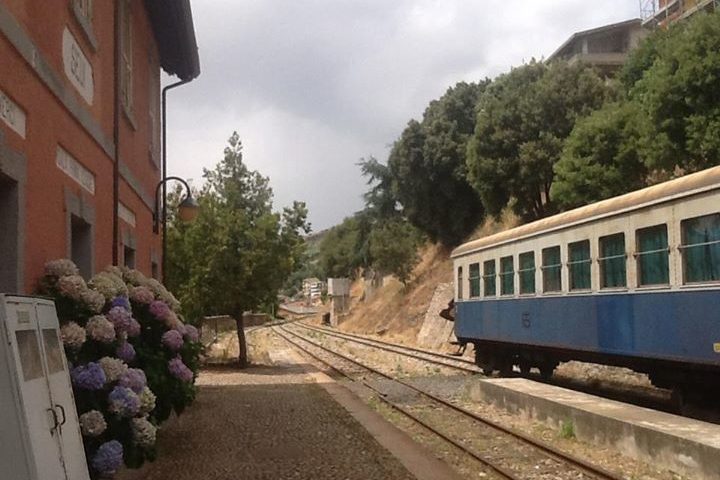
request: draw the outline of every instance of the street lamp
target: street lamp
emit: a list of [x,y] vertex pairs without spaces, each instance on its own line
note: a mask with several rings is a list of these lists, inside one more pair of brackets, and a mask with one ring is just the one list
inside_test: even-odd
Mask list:
[[157,184],[155,195],[155,211],[153,217],[154,222],[153,227],[154,233],[159,233],[161,219],[164,226],[166,220],[165,199],[163,199],[162,208],[160,205],[160,201],[159,197],[160,189],[168,180],[175,180],[181,182],[184,186],[186,190],[186,195],[178,207],[178,215],[181,220],[185,222],[189,222],[195,219],[199,212],[199,205],[192,195],[191,189],[186,181],[179,177],[170,176],[164,179]]
[[[182,202],[178,205],[178,216],[182,221],[187,222],[194,220],[197,216],[199,212],[199,205],[192,195],[191,189],[186,181],[182,178],[170,176],[165,178],[158,183],[155,194],[155,211],[153,215],[153,231],[155,234],[159,233],[160,225],[161,221],[163,227],[162,250],[162,279],[165,280],[167,248],[167,224],[166,220],[167,210],[165,207],[166,199],[164,197],[161,208],[159,196],[161,187],[164,187],[168,180],[175,180],[181,182],[184,186],[186,190],[186,195]],[[167,188],[163,188],[164,195]]]

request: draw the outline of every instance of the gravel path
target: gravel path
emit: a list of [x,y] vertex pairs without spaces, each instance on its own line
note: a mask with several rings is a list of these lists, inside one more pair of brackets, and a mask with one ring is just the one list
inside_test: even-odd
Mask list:
[[304,368],[287,364],[256,366],[242,372],[227,368],[217,368],[203,371],[198,379],[199,391],[196,401],[184,414],[158,433],[158,460],[136,471],[123,471],[118,480],[263,479],[400,479],[414,479],[395,458],[377,443],[363,427],[359,424],[319,386],[309,379]]

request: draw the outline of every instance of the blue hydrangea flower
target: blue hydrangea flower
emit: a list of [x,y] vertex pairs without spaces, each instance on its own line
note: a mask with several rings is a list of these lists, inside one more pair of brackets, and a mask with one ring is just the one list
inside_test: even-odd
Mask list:
[[93,469],[102,475],[112,475],[122,466],[123,458],[123,448],[121,443],[115,439],[102,444],[92,458],[91,465]]
[[130,303],[127,297],[125,296],[117,296],[112,300],[111,304],[111,308],[114,307],[122,307],[126,309],[127,311],[131,311],[131,308]]
[[72,382],[76,387],[88,390],[98,390],[102,389],[106,381],[106,377],[102,367],[97,363],[91,362],[87,364],[75,367],[71,370],[70,374]]
[[123,342],[120,346],[117,347],[116,352],[116,356],[127,363],[131,363],[134,359],[136,355],[136,352],[132,344],[127,342]]
[[136,415],[140,408],[140,398],[131,389],[118,385],[112,390],[108,396],[108,410],[123,417],[132,417]]

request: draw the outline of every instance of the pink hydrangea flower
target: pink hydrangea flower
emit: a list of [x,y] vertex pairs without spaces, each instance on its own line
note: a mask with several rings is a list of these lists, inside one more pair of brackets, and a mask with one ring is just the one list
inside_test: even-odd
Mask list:
[[171,311],[167,304],[161,301],[157,300],[150,303],[150,307],[149,308],[150,312],[156,319],[160,320],[164,320],[167,318]]
[[121,306],[114,306],[106,315],[107,319],[112,323],[114,327],[117,332],[128,332],[131,323],[132,317],[130,312]]
[[189,324],[186,324],[184,330],[184,335],[186,339],[192,342],[197,342],[199,339],[199,333],[198,329],[194,326]]
[[141,304],[149,304],[155,300],[155,297],[152,291],[146,287],[142,286],[138,286],[130,289],[130,298],[133,302]]
[[183,345],[183,338],[180,332],[173,330],[169,330],[163,334],[161,340],[164,345],[173,351],[177,351],[181,349]]
[[183,363],[181,358],[179,356],[172,359],[168,362],[168,368],[171,374],[178,379],[185,382],[190,382],[193,378],[193,372]]

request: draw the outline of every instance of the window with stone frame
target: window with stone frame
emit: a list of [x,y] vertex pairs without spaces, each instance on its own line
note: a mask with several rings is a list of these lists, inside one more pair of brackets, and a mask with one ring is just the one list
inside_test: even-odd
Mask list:
[[133,112],[133,76],[132,33],[133,35],[131,9],[129,0],[120,0],[120,18],[121,40],[121,102],[128,113]]
[[78,15],[82,16],[84,20],[91,24],[92,22],[93,0],[73,0],[73,5]]
[[159,168],[160,164],[160,121],[159,117],[160,101],[160,78],[159,67],[155,56],[151,54],[148,59],[149,65],[148,69],[149,73],[148,84],[149,88],[148,97],[149,100],[148,119],[150,126],[150,136],[148,150],[152,164]]

